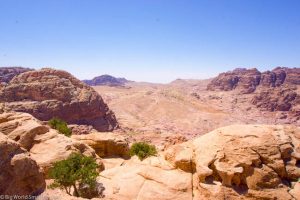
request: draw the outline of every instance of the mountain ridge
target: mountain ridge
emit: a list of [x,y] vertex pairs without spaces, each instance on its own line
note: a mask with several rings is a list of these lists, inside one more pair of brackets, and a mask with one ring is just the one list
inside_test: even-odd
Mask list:
[[110,86],[125,86],[125,84],[133,81],[130,81],[124,78],[119,78],[106,74],[98,76],[97,76],[90,80],[81,80],[85,83],[91,86],[105,85]]

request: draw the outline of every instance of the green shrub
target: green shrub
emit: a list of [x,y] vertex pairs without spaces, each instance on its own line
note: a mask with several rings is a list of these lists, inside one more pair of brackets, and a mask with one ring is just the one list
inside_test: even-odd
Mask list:
[[77,186],[84,185],[88,185],[90,189],[94,189],[96,185],[96,178],[98,174],[97,170],[98,166],[96,162],[92,157],[88,157],[78,153],[72,153],[67,159],[56,162],[53,166],[49,171],[49,177],[55,180],[49,187],[52,188],[56,188],[58,187],[65,190],[70,196],[72,186],[74,190],[74,196],[80,197],[81,195],[80,191]]
[[53,118],[48,122],[52,129],[53,128],[57,130],[62,134],[63,134],[68,137],[72,136],[71,135],[71,131],[72,133],[71,129],[69,129],[66,122],[58,118]]
[[131,156],[137,155],[138,156],[140,160],[142,160],[150,156],[155,156],[157,153],[156,147],[153,145],[148,144],[144,142],[139,142],[132,144],[132,145],[129,152]]

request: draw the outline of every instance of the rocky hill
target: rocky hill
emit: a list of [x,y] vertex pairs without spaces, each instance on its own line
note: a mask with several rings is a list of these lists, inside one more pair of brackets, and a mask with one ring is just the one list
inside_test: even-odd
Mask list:
[[277,67],[271,71],[261,72],[254,68],[252,69],[238,68],[232,71],[221,73],[208,84],[207,89],[212,91],[219,90],[227,91],[232,90],[239,90],[243,94],[253,93],[257,88],[270,88],[285,86],[300,85],[300,68],[295,68]]
[[[263,111],[287,111],[293,119],[295,121],[300,120],[300,68],[295,68],[277,67],[271,71],[261,72],[254,68],[252,69],[238,69],[228,72],[222,73],[212,80],[207,86],[207,90],[212,91],[228,91],[233,90],[242,95],[251,94],[247,96],[248,101]],[[287,113],[280,117],[285,118]]]
[[31,71],[34,69],[19,67],[0,67],[0,83],[5,82],[3,83],[8,83],[13,77],[24,72]]
[[93,125],[97,130],[102,131],[112,130],[117,126],[117,122],[113,113],[104,102],[99,94],[93,90],[90,86],[88,86],[68,73],[64,71],[46,68],[41,70],[25,72],[14,77],[9,83],[0,89],[0,112],[9,111],[20,111],[29,113],[41,120],[48,120],[54,117],[58,117],[70,123]]
[[127,83],[132,81],[130,81],[124,78],[118,78],[108,75],[101,75],[96,77],[91,80],[84,80],[82,81],[91,86],[105,85],[108,86],[123,86]]

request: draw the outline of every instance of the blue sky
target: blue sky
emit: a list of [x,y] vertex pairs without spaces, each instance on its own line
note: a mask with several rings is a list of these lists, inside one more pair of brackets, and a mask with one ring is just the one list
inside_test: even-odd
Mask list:
[[69,71],[77,77],[83,79],[91,78],[97,75],[107,74],[139,81],[162,82],[168,82],[178,78],[206,78],[214,76],[220,72],[226,71],[239,67],[256,67],[261,70],[271,69],[277,66],[300,67],[300,0],[135,0],[0,0],[0,66],[21,66],[37,68],[48,66]]

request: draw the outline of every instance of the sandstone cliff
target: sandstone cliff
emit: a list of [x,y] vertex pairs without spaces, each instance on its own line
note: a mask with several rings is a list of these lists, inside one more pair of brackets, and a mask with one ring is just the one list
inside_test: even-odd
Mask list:
[[260,72],[256,69],[236,69],[230,72],[222,73],[211,81],[207,86],[207,90],[214,91],[228,91],[233,90],[241,95],[238,99],[245,98],[262,111],[283,111],[285,112],[278,117],[282,119],[287,118],[290,123],[298,122],[300,119],[300,68],[292,68],[278,67],[270,71]]
[[222,90],[227,91],[237,89],[243,94],[251,93],[255,91],[259,87],[276,87],[285,86],[300,85],[300,68],[294,68],[278,67],[270,71],[260,72],[255,68],[252,69],[238,68],[232,71],[226,72],[220,74],[209,83],[207,87],[208,90]]

